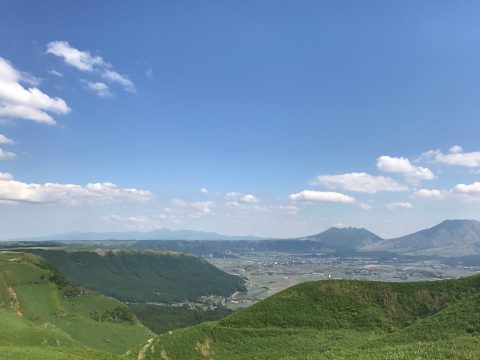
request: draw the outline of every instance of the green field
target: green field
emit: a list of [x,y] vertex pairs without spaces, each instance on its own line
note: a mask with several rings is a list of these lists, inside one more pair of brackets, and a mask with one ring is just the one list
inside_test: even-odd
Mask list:
[[[236,312],[218,321],[204,322],[198,325],[169,331],[162,320],[188,322],[200,315],[185,308],[174,310],[156,305],[137,305],[145,308],[139,311],[151,327],[157,327],[162,334],[157,336],[145,328],[126,305],[71,283],[57,270],[38,256],[28,253],[0,251],[0,359],[160,359],[164,360],[213,359],[221,360],[260,359],[308,360],[453,359],[480,359],[480,275],[451,280],[394,283],[356,280],[331,280],[302,283],[287,289],[248,308]],[[208,320],[208,316],[197,321]]]
[[[57,273],[41,258],[27,253],[9,252],[0,252],[0,349],[0,358],[60,358],[74,357],[81,358],[112,358],[107,352],[113,354],[122,354],[144,342],[152,333],[137,320],[126,306],[119,302],[61,280],[61,274]],[[104,314],[102,321],[95,320],[94,314]],[[122,313],[125,317],[111,316]],[[45,355],[61,351],[57,355]]]
[[212,322],[162,335],[146,345],[150,351],[145,351],[145,359],[335,359],[480,359],[480,275],[461,279],[429,282],[395,283],[332,280],[306,283],[295,286],[246,309],[237,312],[218,322]]

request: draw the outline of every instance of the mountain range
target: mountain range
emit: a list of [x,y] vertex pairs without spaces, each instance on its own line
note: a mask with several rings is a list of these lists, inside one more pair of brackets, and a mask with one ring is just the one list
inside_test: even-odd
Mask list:
[[446,220],[431,228],[419,231],[408,235],[393,239],[385,240],[369,245],[365,247],[371,249],[400,250],[414,251],[425,255],[445,255],[454,256],[475,255],[480,254],[480,222],[475,220]]
[[173,230],[166,228],[159,229],[146,232],[135,231],[115,232],[74,232],[55,234],[43,236],[26,237],[11,239],[13,241],[70,241],[87,240],[91,241],[110,240],[260,240],[260,237],[246,235],[242,236],[223,235],[213,232],[208,232],[192,230]]
[[393,239],[384,239],[364,228],[345,227],[341,228],[333,227],[317,234],[303,237],[287,239],[264,239],[252,236],[231,236],[215,233],[190,230],[170,230],[165,228],[148,232],[137,232],[83,233],[79,232],[30,238],[14,239],[18,241],[44,241],[105,240],[135,240],[134,248],[154,248],[193,253],[199,255],[210,253],[223,254],[230,251],[235,252],[258,251],[292,251],[303,252],[327,250],[332,251],[389,251],[424,255],[453,256],[480,255],[480,222],[476,220],[446,220],[433,227]]

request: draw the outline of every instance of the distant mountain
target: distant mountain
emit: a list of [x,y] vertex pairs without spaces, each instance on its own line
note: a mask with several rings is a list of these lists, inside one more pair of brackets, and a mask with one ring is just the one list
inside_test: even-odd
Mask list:
[[306,240],[315,241],[324,248],[333,249],[338,251],[355,250],[383,241],[383,239],[375,234],[364,228],[347,227],[343,228],[332,227],[321,233],[305,237],[299,238],[296,240]]
[[455,256],[474,255],[480,254],[480,222],[475,220],[446,220],[431,228],[419,231],[402,237],[386,240],[374,247],[397,251],[400,250],[407,250],[416,252],[427,255]]
[[12,239],[14,241],[56,241],[95,240],[260,240],[261,238],[253,236],[236,236],[224,235],[212,232],[207,232],[191,230],[172,230],[165,228],[160,229],[147,232],[132,231],[130,232],[108,232],[104,233],[90,232],[75,232],[35,237],[31,237]]
[[202,256],[210,256],[219,257],[230,256],[234,254],[247,254],[253,252],[280,252],[303,253],[343,251],[351,252],[373,243],[378,243],[383,241],[383,239],[363,228],[331,228],[319,234],[299,238],[283,239],[274,239],[231,241],[189,241],[185,240],[169,241],[139,241],[131,245],[133,248],[146,249],[158,249],[189,253]]

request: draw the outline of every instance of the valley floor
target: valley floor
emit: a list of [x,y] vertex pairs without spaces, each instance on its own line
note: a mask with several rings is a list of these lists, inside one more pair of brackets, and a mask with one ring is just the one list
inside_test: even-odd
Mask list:
[[441,258],[425,259],[408,258],[380,259],[375,257],[359,256],[337,257],[308,254],[293,254],[270,252],[257,252],[252,254],[240,255],[236,258],[207,258],[207,260],[217,267],[229,273],[244,277],[246,280],[247,292],[238,292],[229,298],[226,305],[232,309],[244,308],[297,284],[309,281],[326,280],[330,274],[333,279],[351,279],[385,281],[415,281],[457,278],[468,276],[480,273],[480,266],[467,266],[461,263],[444,262]]

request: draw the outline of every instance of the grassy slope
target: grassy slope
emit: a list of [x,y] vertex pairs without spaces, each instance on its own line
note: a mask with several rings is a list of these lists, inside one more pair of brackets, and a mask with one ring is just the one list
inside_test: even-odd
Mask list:
[[158,251],[108,250],[91,251],[83,250],[31,249],[27,251],[38,254],[60,269],[68,279],[109,296],[128,302],[162,302],[179,301],[187,299],[193,300],[203,295],[228,295],[238,290],[244,289],[243,280],[235,276],[223,272],[199,257],[182,254]]
[[476,359],[480,358],[480,337],[478,333],[480,321],[480,275],[463,279],[432,282],[404,283],[391,283],[356,281],[329,281],[305,283],[290,288],[247,309],[238,312],[219,322],[207,323],[160,336],[151,342],[145,352],[147,359],[298,359]]
[[[73,358],[109,358],[113,356],[100,351],[105,351],[120,354],[144,342],[151,333],[136,320],[133,324],[122,322],[101,322],[93,320],[89,314],[94,311],[102,312],[123,306],[116,301],[90,292],[85,292],[81,295],[67,298],[50,279],[52,271],[46,267],[44,261],[36,256],[29,254],[0,252],[0,358],[22,358],[11,354],[25,353],[24,358],[41,358],[42,354],[52,353],[57,350],[67,353]],[[55,358],[56,355],[46,356],[42,358]]]

